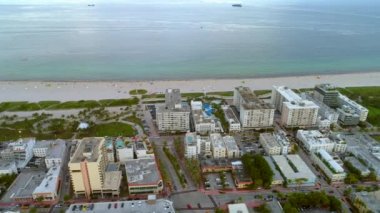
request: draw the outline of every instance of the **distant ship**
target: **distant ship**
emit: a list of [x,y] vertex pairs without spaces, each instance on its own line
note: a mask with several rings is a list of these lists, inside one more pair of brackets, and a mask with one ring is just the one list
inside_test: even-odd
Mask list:
[[232,4],[233,7],[242,7],[242,4]]
[[88,4],[89,7],[94,7],[96,5],[94,4]]

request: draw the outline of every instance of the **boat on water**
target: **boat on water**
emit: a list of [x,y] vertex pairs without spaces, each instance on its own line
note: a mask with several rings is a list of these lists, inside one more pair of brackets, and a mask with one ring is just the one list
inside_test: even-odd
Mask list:
[[233,7],[242,7],[242,4],[232,4]]
[[88,4],[88,7],[94,7],[96,5],[94,4]]

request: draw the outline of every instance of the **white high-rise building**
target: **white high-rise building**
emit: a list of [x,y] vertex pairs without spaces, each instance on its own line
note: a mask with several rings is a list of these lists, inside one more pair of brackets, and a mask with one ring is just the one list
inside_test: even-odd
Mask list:
[[310,127],[315,126],[317,121],[318,115],[318,111],[319,107],[313,102],[302,98],[297,94],[287,87],[281,86],[274,86],[272,90],[272,97],[271,101],[275,106],[275,107],[281,114],[281,124],[287,127]]
[[190,107],[185,103],[181,103],[181,95],[179,89],[167,89],[165,95],[165,104],[157,106],[156,113],[156,120],[159,131],[164,132],[176,132],[174,131],[185,132],[190,130]]
[[157,108],[156,115],[156,119],[159,132],[160,131],[176,131],[185,132],[189,130],[190,130],[190,108],[186,105],[180,108],[170,109],[169,109],[164,106],[160,106]]
[[246,87],[236,87],[234,91],[234,96],[233,103],[236,107],[240,114],[240,120],[242,128],[248,129],[253,128],[253,129],[268,128],[273,126],[274,116],[274,109],[272,105],[268,104],[261,100],[257,98],[250,88]]

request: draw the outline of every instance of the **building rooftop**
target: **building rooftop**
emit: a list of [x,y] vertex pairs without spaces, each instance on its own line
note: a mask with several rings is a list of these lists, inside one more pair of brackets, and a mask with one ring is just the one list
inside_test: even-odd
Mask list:
[[20,173],[2,198],[3,203],[4,202],[10,202],[14,199],[32,199],[32,195],[34,190],[39,186],[44,179],[45,177],[45,172],[43,171],[31,171],[27,170],[29,171],[24,171]]
[[258,99],[257,98],[256,96],[250,88],[248,87],[238,86],[240,87],[236,87],[235,89],[240,95],[243,100],[243,102],[248,103],[253,102]]
[[[271,156],[274,161],[278,166],[281,171],[285,176],[288,179],[293,179],[306,178],[309,180],[313,180],[316,178],[314,174],[309,168],[306,164],[299,156],[300,155],[289,155],[285,156],[281,155],[277,155],[275,156]],[[295,168],[292,167],[294,166]]]
[[192,116],[195,124],[206,123],[211,123],[216,124],[218,122],[216,117],[212,115],[208,115],[202,110],[193,110],[192,112]]
[[184,143],[188,146],[196,146],[197,144],[197,134],[194,132],[187,132],[185,136],[185,138]]
[[105,174],[103,186],[102,188],[108,190],[119,190],[122,178],[122,172],[120,171],[106,171]]
[[[88,207],[86,212],[90,213],[101,212],[124,213],[126,212],[131,213],[175,213],[175,210],[171,201],[163,199],[158,199],[156,200],[150,200],[128,201],[107,202],[97,203],[93,203],[93,207],[91,211]],[[71,204],[66,213],[73,213],[77,212],[80,205],[86,206],[90,206],[90,203],[79,203],[75,204]],[[73,211],[74,206],[77,206],[76,211]]]
[[371,210],[371,212],[380,212],[380,191],[369,192],[363,191],[361,192],[356,192],[354,195],[355,197],[360,199],[365,205],[367,208]]
[[276,90],[278,92],[283,96],[286,101],[292,102],[301,102],[303,99],[301,97],[288,87],[286,86],[273,86]]
[[246,204],[244,203],[240,203],[238,204],[229,204],[228,207],[228,212],[231,213],[249,213],[249,211]]
[[318,130],[298,130],[299,134],[303,135],[304,138],[305,136],[306,142],[307,143],[313,145],[322,144],[333,143],[329,138],[324,135]]
[[216,133],[212,133],[211,135],[210,133],[210,138],[212,146],[216,148],[226,148],[225,144],[221,135],[222,134]]
[[358,158],[362,159],[367,165],[376,171],[379,176],[380,173],[380,144],[375,140],[373,138],[366,134],[358,133],[353,134],[347,133],[340,133],[341,137],[347,142],[347,150],[353,154]]
[[370,170],[356,158],[354,157],[347,157],[343,160],[350,162],[349,163],[357,169],[362,173],[368,173],[369,175],[370,171]]
[[327,151],[323,149],[321,149],[317,151],[317,153],[326,166],[334,173],[344,173],[344,169],[339,165]]
[[156,105],[156,111],[157,113],[164,112],[190,112],[190,106],[185,102],[181,102],[180,106],[182,107],[172,108],[170,108],[165,105],[166,104]]
[[224,135],[223,140],[227,149],[228,150],[233,151],[231,150],[239,151],[239,147],[238,147],[234,137],[230,136],[225,136]]
[[319,88],[326,91],[334,91],[339,92],[335,89],[337,88],[333,85],[328,83],[322,83],[324,84],[319,84],[315,85],[315,88]]
[[16,165],[15,161],[11,161],[5,160],[0,159],[0,170],[6,170],[16,167]]
[[228,105],[223,105],[222,108],[224,112],[226,119],[227,120],[230,122],[235,123],[240,123],[239,119],[238,118],[232,108]]
[[278,170],[277,171],[276,167],[273,162],[269,156],[264,156],[264,158],[267,162],[271,169],[274,174],[273,179],[274,180],[279,181],[277,180],[284,181],[283,177],[282,176]]
[[339,98],[344,101],[347,105],[351,105],[350,106],[360,110],[369,110],[356,102],[348,98],[348,97],[341,94],[339,94]]
[[89,138],[84,138],[78,142],[75,152],[70,161],[70,163],[78,163],[84,160],[86,160],[90,162],[96,162],[98,159],[100,152],[101,149],[105,139],[101,137],[93,137]]
[[52,141],[52,142],[49,148],[49,151],[47,152],[46,159],[57,158],[63,159],[65,155],[66,147],[66,141],[59,139],[58,140]]
[[161,180],[161,176],[154,158],[147,158],[145,159],[135,159],[127,160],[125,163],[126,173],[129,185],[145,185],[156,184]]
[[49,169],[41,183],[41,184],[34,189],[33,194],[44,193],[55,193],[57,189],[59,183],[58,181],[61,170],[61,168],[60,166],[56,166]]
[[290,109],[298,109],[309,108],[307,109],[313,108],[317,109],[319,108],[318,105],[317,106],[314,102],[307,100],[303,100],[299,101],[294,101],[284,102],[283,104],[287,106]]

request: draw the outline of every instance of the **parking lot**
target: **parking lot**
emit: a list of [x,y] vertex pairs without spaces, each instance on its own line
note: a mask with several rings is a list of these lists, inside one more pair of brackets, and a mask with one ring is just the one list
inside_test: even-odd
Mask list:
[[[226,172],[224,173],[212,173],[207,175],[206,178],[205,185],[205,189],[210,190],[230,189],[234,190],[235,188],[234,182],[232,177],[231,173]],[[223,185],[223,181],[224,183],[224,188]],[[224,175],[224,179],[223,177]]]

